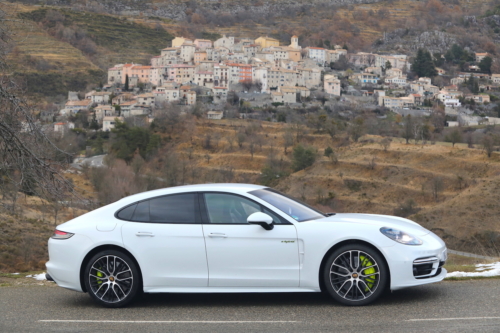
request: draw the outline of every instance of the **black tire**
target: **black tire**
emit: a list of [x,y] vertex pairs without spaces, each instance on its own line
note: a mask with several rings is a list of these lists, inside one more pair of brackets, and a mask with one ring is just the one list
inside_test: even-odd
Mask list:
[[86,289],[93,300],[105,307],[116,308],[125,306],[134,300],[142,287],[141,278],[136,263],[129,256],[122,252],[115,250],[106,250],[98,253],[91,258],[86,265],[83,277]]
[[322,274],[324,285],[326,290],[333,299],[345,305],[354,306],[360,306],[370,304],[383,294],[388,285],[389,277],[389,271],[385,261],[380,254],[371,247],[361,244],[349,244],[336,249],[328,258],[325,264]]

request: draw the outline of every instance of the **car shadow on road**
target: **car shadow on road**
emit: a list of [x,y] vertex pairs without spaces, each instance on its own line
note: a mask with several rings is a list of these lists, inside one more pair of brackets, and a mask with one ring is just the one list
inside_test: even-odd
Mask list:
[[[192,308],[207,308],[216,307],[223,308],[266,307],[300,307],[304,306],[313,307],[345,307],[336,302],[324,293],[213,293],[208,294],[184,293],[159,293],[157,294],[144,294],[129,306],[129,308],[182,308],[187,307]],[[400,290],[392,292],[386,292],[380,299],[372,304],[376,306],[386,306],[390,307],[410,304],[432,302],[444,296],[445,291],[437,285],[429,285]],[[73,294],[73,297],[66,297],[62,298],[62,306],[76,308],[101,307],[93,302],[87,294]]]
[[[130,307],[160,307],[164,306],[173,307],[182,307],[186,306],[193,307],[254,307],[252,306],[289,307],[305,306],[320,307],[328,306],[335,307],[342,307],[344,306],[336,302],[324,293],[227,293],[220,294],[144,294],[140,299],[133,303]],[[398,306],[408,303],[423,302],[431,302],[443,295],[433,286],[424,286],[411,288],[386,293],[373,305]]]

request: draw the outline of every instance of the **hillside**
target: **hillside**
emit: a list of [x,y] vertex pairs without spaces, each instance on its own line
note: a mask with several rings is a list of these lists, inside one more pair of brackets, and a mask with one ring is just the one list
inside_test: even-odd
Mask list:
[[16,18],[9,26],[13,33],[13,41],[12,50],[7,58],[11,73],[25,82],[29,94],[41,97],[54,97],[60,95],[66,96],[68,91],[85,91],[88,86],[101,84],[107,81],[106,69],[117,63],[123,62],[148,63],[151,57],[167,46],[173,37],[167,31],[113,16],[72,11],[64,9],[52,9],[16,4],[3,4],[2,9],[11,17]]
[[[346,146],[344,137],[340,134],[333,142],[328,135],[315,133],[302,126],[300,131],[305,133],[300,139],[301,144],[313,146],[317,151],[318,158],[310,168],[293,173],[285,172],[270,185],[293,196],[301,198],[325,211],[371,213],[408,216],[443,237],[451,248],[480,253],[497,253],[500,248],[500,224],[497,220],[500,179],[500,155],[495,151],[490,159],[480,147],[472,149],[463,144],[457,144],[453,148],[449,143],[405,144],[403,139],[394,139],[385,152],[380,136],[363,136],[358,143],[352,143]],[[225,120],[217,122],[203,122],[197,126],[192,142],[185,133],[174,139],[175,144],[159,152],[159,157],[148,163],[149,171],[160,177],[170,177],[173,168],[182,169],[185,161],[189,163],[184,182],[242,182],[261,183],[263,179],[261,173],[271,162],[279,169],[289,170],[292,157],[291,146],[284,155],[283,136],[286,131],[294,131],[293,126],[278,123],[258,122],[249,123],[241,120]],[[324,148],[333,147],[338,161],[323,156]],[[249,132],[240,149],[237,143],[238,132]],[[175,168],[168,156],[176,156]],[[212,141],[207,149],[207,137]]]

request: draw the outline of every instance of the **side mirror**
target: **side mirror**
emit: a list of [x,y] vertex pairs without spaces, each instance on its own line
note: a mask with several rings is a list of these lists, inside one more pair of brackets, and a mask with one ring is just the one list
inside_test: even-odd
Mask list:
[[261,226],[266,230],[271,230],[275,227],[272,223],[273,221],[272,217],[267,214],[261,212],[257,212],[252,214],[247,218],[247,222],[250,224],[256,224]]

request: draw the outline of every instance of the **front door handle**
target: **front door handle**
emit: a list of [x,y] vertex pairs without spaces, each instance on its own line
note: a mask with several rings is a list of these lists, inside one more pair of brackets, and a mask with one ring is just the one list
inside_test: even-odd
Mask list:
[[154,237],[154,234],[151,232],[138,232],[137,231],[136,236],[141,237]]
[[209,233],[209,235],[207,236],[211,237],[215,237],[226,238],[227,236],[226,234],[222,233]]

